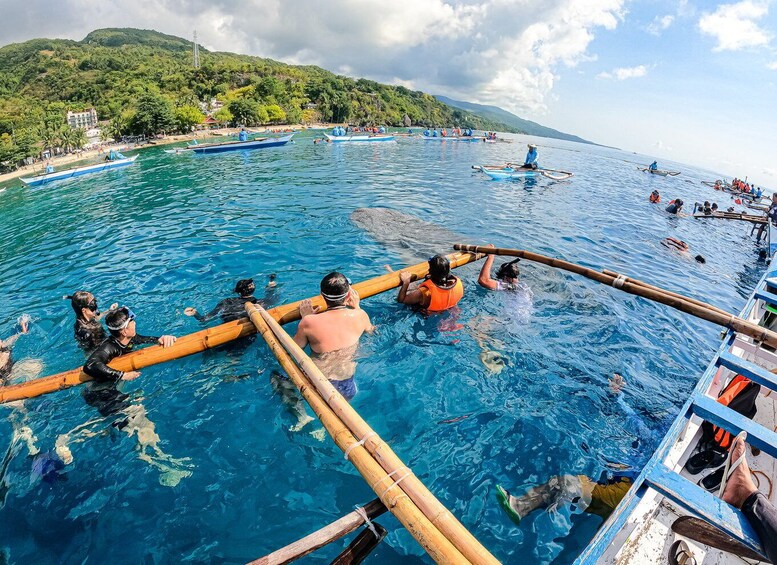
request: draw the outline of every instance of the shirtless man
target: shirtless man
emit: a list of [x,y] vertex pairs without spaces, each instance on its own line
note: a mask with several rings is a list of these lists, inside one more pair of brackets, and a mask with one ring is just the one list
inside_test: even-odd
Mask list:
[[355,396],[357,389],[354,379],[356,364],[353,358],[361,335],[365,332],[372,333],[374,329],[367,313],[360,308],[358,294],[351,286],[347,278],[342,273],[332,272],[323,278],[320,285],[321,294],[327,305],[327,310],[319,313],[309,300],[304,300],[300,306],[301,320],[293,340],[302,348],[310,346],[312,359],[339,392],[349,401]]

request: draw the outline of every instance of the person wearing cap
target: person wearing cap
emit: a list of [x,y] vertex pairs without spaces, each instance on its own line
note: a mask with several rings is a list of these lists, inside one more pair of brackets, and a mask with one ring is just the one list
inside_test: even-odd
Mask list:
[[301,302],[299,310],[301,318],[294,340],[300,348],[310,347],[312,360],[341,394],[349,401],[355,396],[357,389],[354,379],[356,364],[354,357],[360,338],[365,332],[372,333],[374,328],[367,313],[360,308],[359,295],[344,275],[338,272],[332,272],[325,276],[320,283],[320,292],[326,304],[326,310],[322,312],[308,299]]
[[184,314],[195,318],[202,323],[208,322],[219,315],[224,323],[236,320],[245,316],[245,303],[249,302],[267,307],[276,302],[275,292],[277,288],[276,275],[271,273],[268,278],[268,282],[265,288],[265,297],[261,300],[254,297],[255,285],[253,279],[243,279],[238,281],[233,290],[239,296],[227,298],[219,302],[214,309],[205,315],[200,314],[194,307],[188,307],[184,309]]
[[658,170],[657,160],[656,162],[655,160],[649,165],[648,170],[650,171],[654,171]]
[[538,157],[537,146],[534,144],[528,144],[529,151],[527,153],[525,161],[523,168],[530,169],[537,169],[538,167],[537,161]]

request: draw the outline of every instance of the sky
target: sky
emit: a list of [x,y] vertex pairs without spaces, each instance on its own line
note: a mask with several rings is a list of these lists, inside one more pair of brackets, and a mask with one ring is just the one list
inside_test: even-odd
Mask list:
[[204,48],[267,57],[294,64],[314,64],[337,73],[376,80],[471,102],[496,105],[525,118],[600,143],[670,161],[695,165],[777,190],[777,0],[706,1],[678,0],[273,0],[56,0],[0,0],[0,46],[43,36],[81,40],[91,30],[106,27],[134,27],[154,30],[191,39],[194,28]]

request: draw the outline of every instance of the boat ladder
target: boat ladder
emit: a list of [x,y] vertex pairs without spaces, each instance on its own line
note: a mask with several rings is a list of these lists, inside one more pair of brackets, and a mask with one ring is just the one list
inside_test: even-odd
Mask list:
[[[681,440],[689,420],[694,416],[720,427],[734,435],[742,431],[747,432],[747,443],[777,459],[777,433],[745,417],[705,394],[721,366],[743,376],[771,390],[777,390],[777,375],[731,352],[732,346],[744,343],[751,349],[759,349],[758,344],[750,345],[730,329],[724,336],[724,342],[666,434],[659,447],[638,477],[625,497],[575,562],[580,565],[597,563],[616,538],[641,500],[652,490],[662,495],[686,511],[706,521],[760,555],[764,555],[759,539],[743,513],[665,465],[672,448]],[[766,290],[766,279],[777,274],[777,270],[771,270],[761,279],[743,311],[743,316],[753,310],[759,300],[777,308],[777,295]]]

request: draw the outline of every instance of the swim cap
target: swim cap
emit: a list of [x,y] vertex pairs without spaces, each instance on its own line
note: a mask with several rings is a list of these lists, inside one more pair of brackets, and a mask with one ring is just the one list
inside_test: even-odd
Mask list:
[[350,282],[342,273],[336,272],[331,272],[323,278],[320,284],[320,293],[328,303],[342,303],[347,297],[350,290]]

